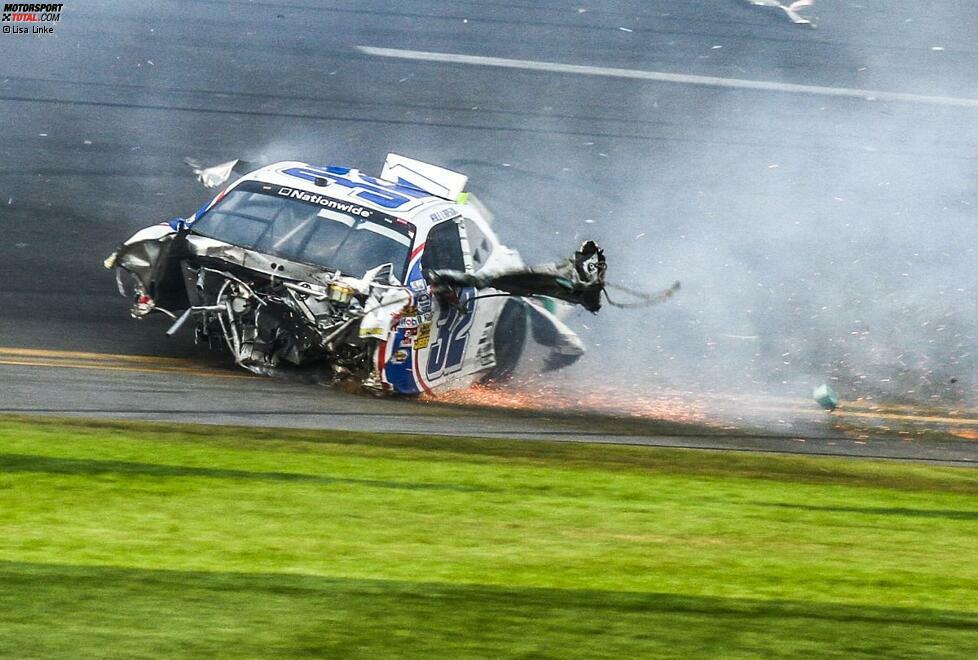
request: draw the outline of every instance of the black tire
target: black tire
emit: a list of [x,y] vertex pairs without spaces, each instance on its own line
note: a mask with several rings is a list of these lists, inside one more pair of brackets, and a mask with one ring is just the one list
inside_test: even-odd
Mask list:
[[483,379],[483,383],[496,383],[508,380],[517,367],[525,345],[527,333],[527,316],[525,305],[521,300],[511,299],[506,302],[495,327],[493,336],[496,364]]

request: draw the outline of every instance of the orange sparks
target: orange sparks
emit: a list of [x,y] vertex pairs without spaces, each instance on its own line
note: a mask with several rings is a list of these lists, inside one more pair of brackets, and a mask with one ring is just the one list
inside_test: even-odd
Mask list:
[[704,409],[676,394],[663,394],[625,393],[596,390],[586,392],[552,389],[499,388],[479,385],[470,388],[450,392],[425,399],[453,404],[516,410],[589,413],[597,413],[687,423],[705,423],[707,419]]

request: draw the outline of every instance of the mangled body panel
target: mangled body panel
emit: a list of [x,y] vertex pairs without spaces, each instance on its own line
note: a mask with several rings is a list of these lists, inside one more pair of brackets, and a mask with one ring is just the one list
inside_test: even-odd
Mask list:
[[429,273],[434,287],[471,286],[481,289],[491,288],[520,296],[547,296],[582,306],[593,313],[599,311],[601,304],[600,297],[605,285],[606,261],[602,250],[592,241],[586,241],[571,258],[558,262],[529,268],[523,267],[503,271],[472,274],[449,270],[436,270]]
[[[413,394],[503,377],[514,369],[528,333],[549,351],[546,368],[559,368],[576,360],[585,350],[574,332],[531,296],[548,295],[597,311],[604,278],[605,260],[598,246],[588,242],[570,259],[543,267],[525,268],[517,253],[500,244],[477,201],[442,198],[410,182],[416,173],[429,182],[438,180],[440,168],[396,156],[384,170],[397,172],[397,183],[367,176],[346,168],[320,168],[294,162],[276,163],[238,179],[192,216],[145,228],[126,241],[104,264],[117,269],[120,291],[132,297],[134,318],[160,312],[173,318],[168,334],[192,327],[196,340],[229,352],[237,364],[262,375],[293,368],[315,368],[331,379],[351,380],[373,390]],[[218,185],[231,175],[235,165],[226,163],[213,171],[196,169],[201,179]],[[459,193],[465,176],[448,172],[441,187],[430,185],[441,194]]]

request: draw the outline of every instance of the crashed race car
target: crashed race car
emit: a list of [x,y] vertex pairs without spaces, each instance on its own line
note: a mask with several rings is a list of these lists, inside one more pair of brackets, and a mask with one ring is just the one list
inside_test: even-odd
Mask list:
[[[191,216],[147,227],[129,238],[104,263],[116,272],[120,293],[131,298],[134,318],[161,313],[173,319],[167,335],[191,325],[197,341],[230,353],[237,364],[261,375],[308,367],[332,381],[352,381],[369,390],[411,395],[505,379],[516,368],[529,334],[544,349],[546,370],[571,365],[585,351],[581,340],[554,312],[556,300],[596,312],[600,307],[606,267],[603,251],[590,240],[565,261],[529,268],[515,251],[500,244],[484,206],[465,192],[465,175],[390,153],[379,179],[345,167],[318,167],[299,162],[279,162],[242,175]],[[217,188],[239,170],[234,162],[197,172],[204,185]]]

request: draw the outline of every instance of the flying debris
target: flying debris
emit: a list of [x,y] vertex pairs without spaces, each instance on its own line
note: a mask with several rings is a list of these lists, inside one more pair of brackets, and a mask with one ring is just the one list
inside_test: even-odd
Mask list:
[[131,315],[137,319],[160,313],[171,318],[170,336],[190,325],[198,342],[229,353],[239,366],[263,375],[307,366],[331,380],[355,381],[368,390],[411,395],[504,379],[516,368],[528,337],[545,348],[544,366],[549,370],[570,365],[586,351],[582,342],[560,318],[554,307],[577,305],[596,313],[600,307],[607,264],[602,250],[589,240],[568,259],[529,269],[516,251],[501,244],[492,229],[491,216],[476,198],[464,192],[466,175],[390,153],[379,178],[345,167],[319,167],[300,162],[280,162],[243,174],[244,161],[232,160],[210,168],[188,159],[200,182],[213,188],[239,176],[193,215],[147,227],[126,240],[103,264],[116,272],[119,291],[132,300]]
[[192,168],[200,183],[206,188],[212,189],[220,186],[228,181],[234,173],[241,176],[257,168],[256,164],[237,159],[205,168],[200,162],[191,158],[187,158],[183,161]]
[[813,394],[814,400],[823,408],[831,412],[837,408],[839,401],[838,396],[834,390],[827,384],[821,384],[814,389]]
[[805,17],[798,13],[802,9],[814,6],[814,0],[797,0],[788,4],[784,4],[776,0],[746,0],[750,5],[755,6],[771,7],[781,9],[794,24],[801,25],[807,25],[813,28],[816,27],[812,20]]

